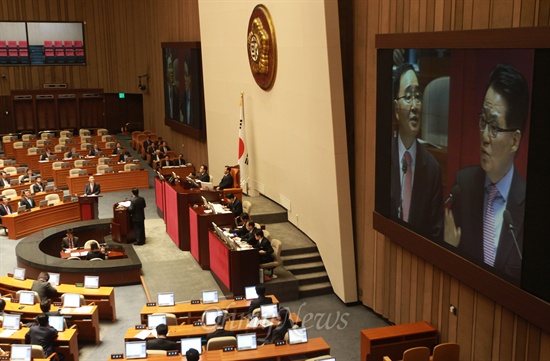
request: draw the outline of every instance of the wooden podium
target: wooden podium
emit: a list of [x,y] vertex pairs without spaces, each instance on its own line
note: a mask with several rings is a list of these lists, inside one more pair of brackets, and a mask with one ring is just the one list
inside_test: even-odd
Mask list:
[[136,241],[135,233],[129,212],[127,207],[120,206],[118,202],[113,205],[113,218],[111,222],[112,230],[112,238],[114,242],[121,243],[132,243]]
[[98,201],[100,196],[95,195],[89,196],[82,195],[78,197],[80,209],[81,217],[82,220],[89,220],[98,219]]

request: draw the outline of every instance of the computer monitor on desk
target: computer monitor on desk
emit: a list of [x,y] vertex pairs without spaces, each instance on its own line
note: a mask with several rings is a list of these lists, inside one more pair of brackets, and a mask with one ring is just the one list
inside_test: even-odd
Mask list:
[[35,301],[35,295],[33,291],[19,291],[19,303],[22,305],[34,305]]
[[277,304],[269,304],[265,305],[261,305],[260,307],[261,313],[261,317],[262,319],[275,318],[278,316],[278,311]]
[[10,356],[10,360],[15,361],[31,361],[32,357],[31,358],[32,353],[31,348],[32,350],[32,345],[22,344],[12,344],[11,347]]
[[207,326],[211,326],[216,324],[216,321],[215,321],[218,316],[223,316],[223,311],[221,310],[208,310],[210,311],[205,311],[205,323]]
[[215,291],[203,291],[202,296],[203,303],[207,304],[208,303],[217,303],[218,301],[218,291],[214,290]]
[[[18,268],[18,267],[14,269],[14,271],[13,278],[19,280],[25,280],[25,276],[26,270],[25,268]],[[25,207],[24,205],[23,207]]]
[[85,277],[84,275],[84,288],[91,288],[95,289],[99,288],[99,276],[90,276],[86,275]]
[[133,341],[131,342],[125,342],[125,358],[128,359],[136,359],[145,358],[147,357],[146,350],[146,341]]
[[164,306],[175,306],[174,293],[172,292],[168,293],[159,293],[157,297],[157,305],[161,307]]
[[50,271],[49,275],[49,279],[48,281],[52,286],[56,287],[59,286],[60,282],[60,274],[58,273],[51,273]]
[[48,321],[49,325],[56,329],[59,332],[63,332],[64,330],[64,317],[60,315],[59,316],[53,315],[52,315],[48,317]]
[[166,324],[166,318],[167,320],[166,314],[149,314],[148,317],[148,329],[154,329],[160,324]]
[[26,211],[26,206],[19,206],[17,210],[18,215],[20,213],[22,213]]
[[247,333],[243,334],[237,334],[236,339],[237,337],[237,350],[240,351],[249,350],[253,350],[257,348],[256,333]]
[[288,329],[288,343],[291,344],[296,344],[305,343],[308,341],[307,330],[305,327],[301,327],[303,328],[298,328]]
[[202,350],[201,337],[192,337],[190,338],[185,338],[181,339],[181,356],[185,355],[188,350],[192,348],[197,350],[200,355],[202,352]]
[[245,296],[246,300],[251,300],[256,299],[258,298],[258,294],[256,292],[256,287],[254,286],[247,286],[249,287],[245,287]]
[[209,182],[201,182],[201,189],[205,191],[213,191],[214,189],[213,183]]
[[19,330],[20,328],[20,323],[21,315],[19,314],[4,314],[2,328],[5,330]]

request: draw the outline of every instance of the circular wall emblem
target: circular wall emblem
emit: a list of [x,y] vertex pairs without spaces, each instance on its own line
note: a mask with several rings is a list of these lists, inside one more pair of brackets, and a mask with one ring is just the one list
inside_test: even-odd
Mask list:
[[264,90],[269,90],[273,85],[275,79],[277,64],[277,58],[275,33],[271,17],[269,11],[264,5],[260,4],[255,7],[250,17],[247,36],[247,50],[250,68],[253,76],[257,84]]

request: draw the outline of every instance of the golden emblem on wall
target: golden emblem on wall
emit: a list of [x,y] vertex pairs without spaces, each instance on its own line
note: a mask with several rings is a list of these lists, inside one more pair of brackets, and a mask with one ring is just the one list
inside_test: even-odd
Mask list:
[[247,50],[250,68],[253,76],[257,84],[264,90],[269,90],[273,85],[275,78],[277,63],[277,55],[276,48],[275,33],[271,17],[269,11],[264,5],[260,4],[255,7],[250,17],[247,36]]

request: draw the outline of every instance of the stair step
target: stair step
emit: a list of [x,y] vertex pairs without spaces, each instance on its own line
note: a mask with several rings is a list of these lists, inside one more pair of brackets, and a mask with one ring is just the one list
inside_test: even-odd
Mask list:
[[325,271],[325,268],[323,262],[310,262],[308,263],[304,263],[292,265],[285,265],[285,268],[293,274],[295,275],[304,274],[315,272],[321,272]]
[[292,255],[282,257],[283,260],[285,265],[300,264],[300,263],[315,262],[321,261],[321,258],[319,253],[317,252],[313,252],[315,253],[308,253]]
[[313,245],[312,246],[299,248],[294,248],[288,249],[283,247],[282,251],[281,252],[281,256],[284,257],[292,255],[297,255],[301,254],[308,253],[318,252],[317,246]]
[[332,287],[329,281],[317,284],[300,286],[299,287],[300,298],[302,298],[328,294],[333,293]]
[[307,285],[323,283],[329,282],[328,274],[325,272],[312,272],[314,273],[300,274],[295,276],[298,280],[300,286],[305,285]]

